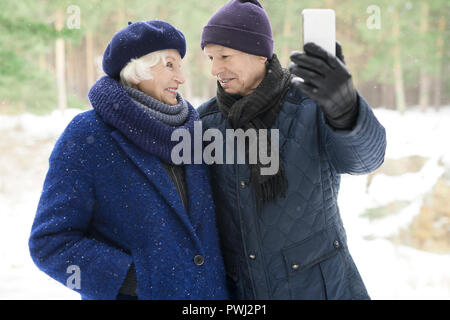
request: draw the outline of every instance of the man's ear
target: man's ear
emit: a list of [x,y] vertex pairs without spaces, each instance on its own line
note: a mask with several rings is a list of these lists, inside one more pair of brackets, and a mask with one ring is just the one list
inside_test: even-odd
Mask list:
[[267,57],[260,56],[259,59],[259,61],[263,64],[265,64],[267,61],[268,60]]

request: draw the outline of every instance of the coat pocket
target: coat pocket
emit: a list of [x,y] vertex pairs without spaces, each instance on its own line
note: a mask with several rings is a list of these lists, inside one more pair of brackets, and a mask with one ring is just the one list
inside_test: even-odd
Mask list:
[[341,294],[344,287],[344,263],[339,252],[344,248],[344,244],[339,236],[335,226],[330,226],[297,243],[283,249],[282,253],[288,277],[288,282],[292,299],[337,299]]

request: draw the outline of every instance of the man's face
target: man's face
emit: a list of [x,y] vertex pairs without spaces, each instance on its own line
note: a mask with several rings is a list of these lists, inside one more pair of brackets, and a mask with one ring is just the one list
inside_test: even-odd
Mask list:
[[215,44],[209,44],[204,47],[204,53],[212,61],[212,67],[211,71],[212,75],[216,77],[223,89],[230,94],[238,94],[242,96],[249,95],[261,82],[264,78],[266,73],[265,63],[267,58],[250,54],[230,48]]

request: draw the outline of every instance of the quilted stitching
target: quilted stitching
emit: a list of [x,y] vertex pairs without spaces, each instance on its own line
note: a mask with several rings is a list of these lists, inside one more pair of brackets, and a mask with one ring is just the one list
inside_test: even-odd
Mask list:
[[[288,183],[286,198],[276,200],[265,205],[259,214],[256,209],[255,196],[251,188],[240,186],[240,180],[248,183],[250,174],[248,165],[211,165],[213,179],[212,184],[217,213],[217,221],[227,270],[235,274],[232,283],[232,297],[239,299],[287,299],[298,298],[365,299],[369,298],[362,280],[346,246],[346,236],[337,204],[340,179],[339,172],[366,173],[377,168],[384,160],[385,138],[384,128],[377,121],[366,102],[360,96],[360,113],[355,132],[336,132],[326,126],[322,115],[312,100],[306,98],[299,92],[292,89],[288,92],[285,102],[273,127],[280,129],[280,159],[285,167]],[[293,245],[330,226],[334,225],[343,249],[336,258],[326,260],[322,266],[308,268],[294,277],[289,276],[289,268],[283,258],[283,248]],[[228,123],[218,111],[214,98],[199,108],[204,128],[219,128],[223,133]],[[317,281],[323,278],[336,283],[326,283],[329,288],[336,288],[327,294],[316,292]],[[248,254],[254,254],[256,258],[250,259]],[[326,276],[314,278],[321,273]],[[317,243],[318,246],[331,245]]]

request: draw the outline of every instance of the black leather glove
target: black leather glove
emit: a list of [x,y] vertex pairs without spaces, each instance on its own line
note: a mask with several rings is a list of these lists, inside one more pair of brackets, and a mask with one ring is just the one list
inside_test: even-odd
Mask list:
[[[293,77],[292,84],[297,87],[315,101],[325,115],[327,122],[336,129],[351,129],[355,124],[358,113],[358,104],[357,93],[353,85],[351,74],[346,67],[340,44],[336,41],[336,57],[334,57],[325,50],[313,43],[308,43],[304,45],[305,53],[296,51],[292,52],[290,58],[292,62],[289,67],[290,72],[297,77]],[[298,77],[304,78],[303,83]]]

